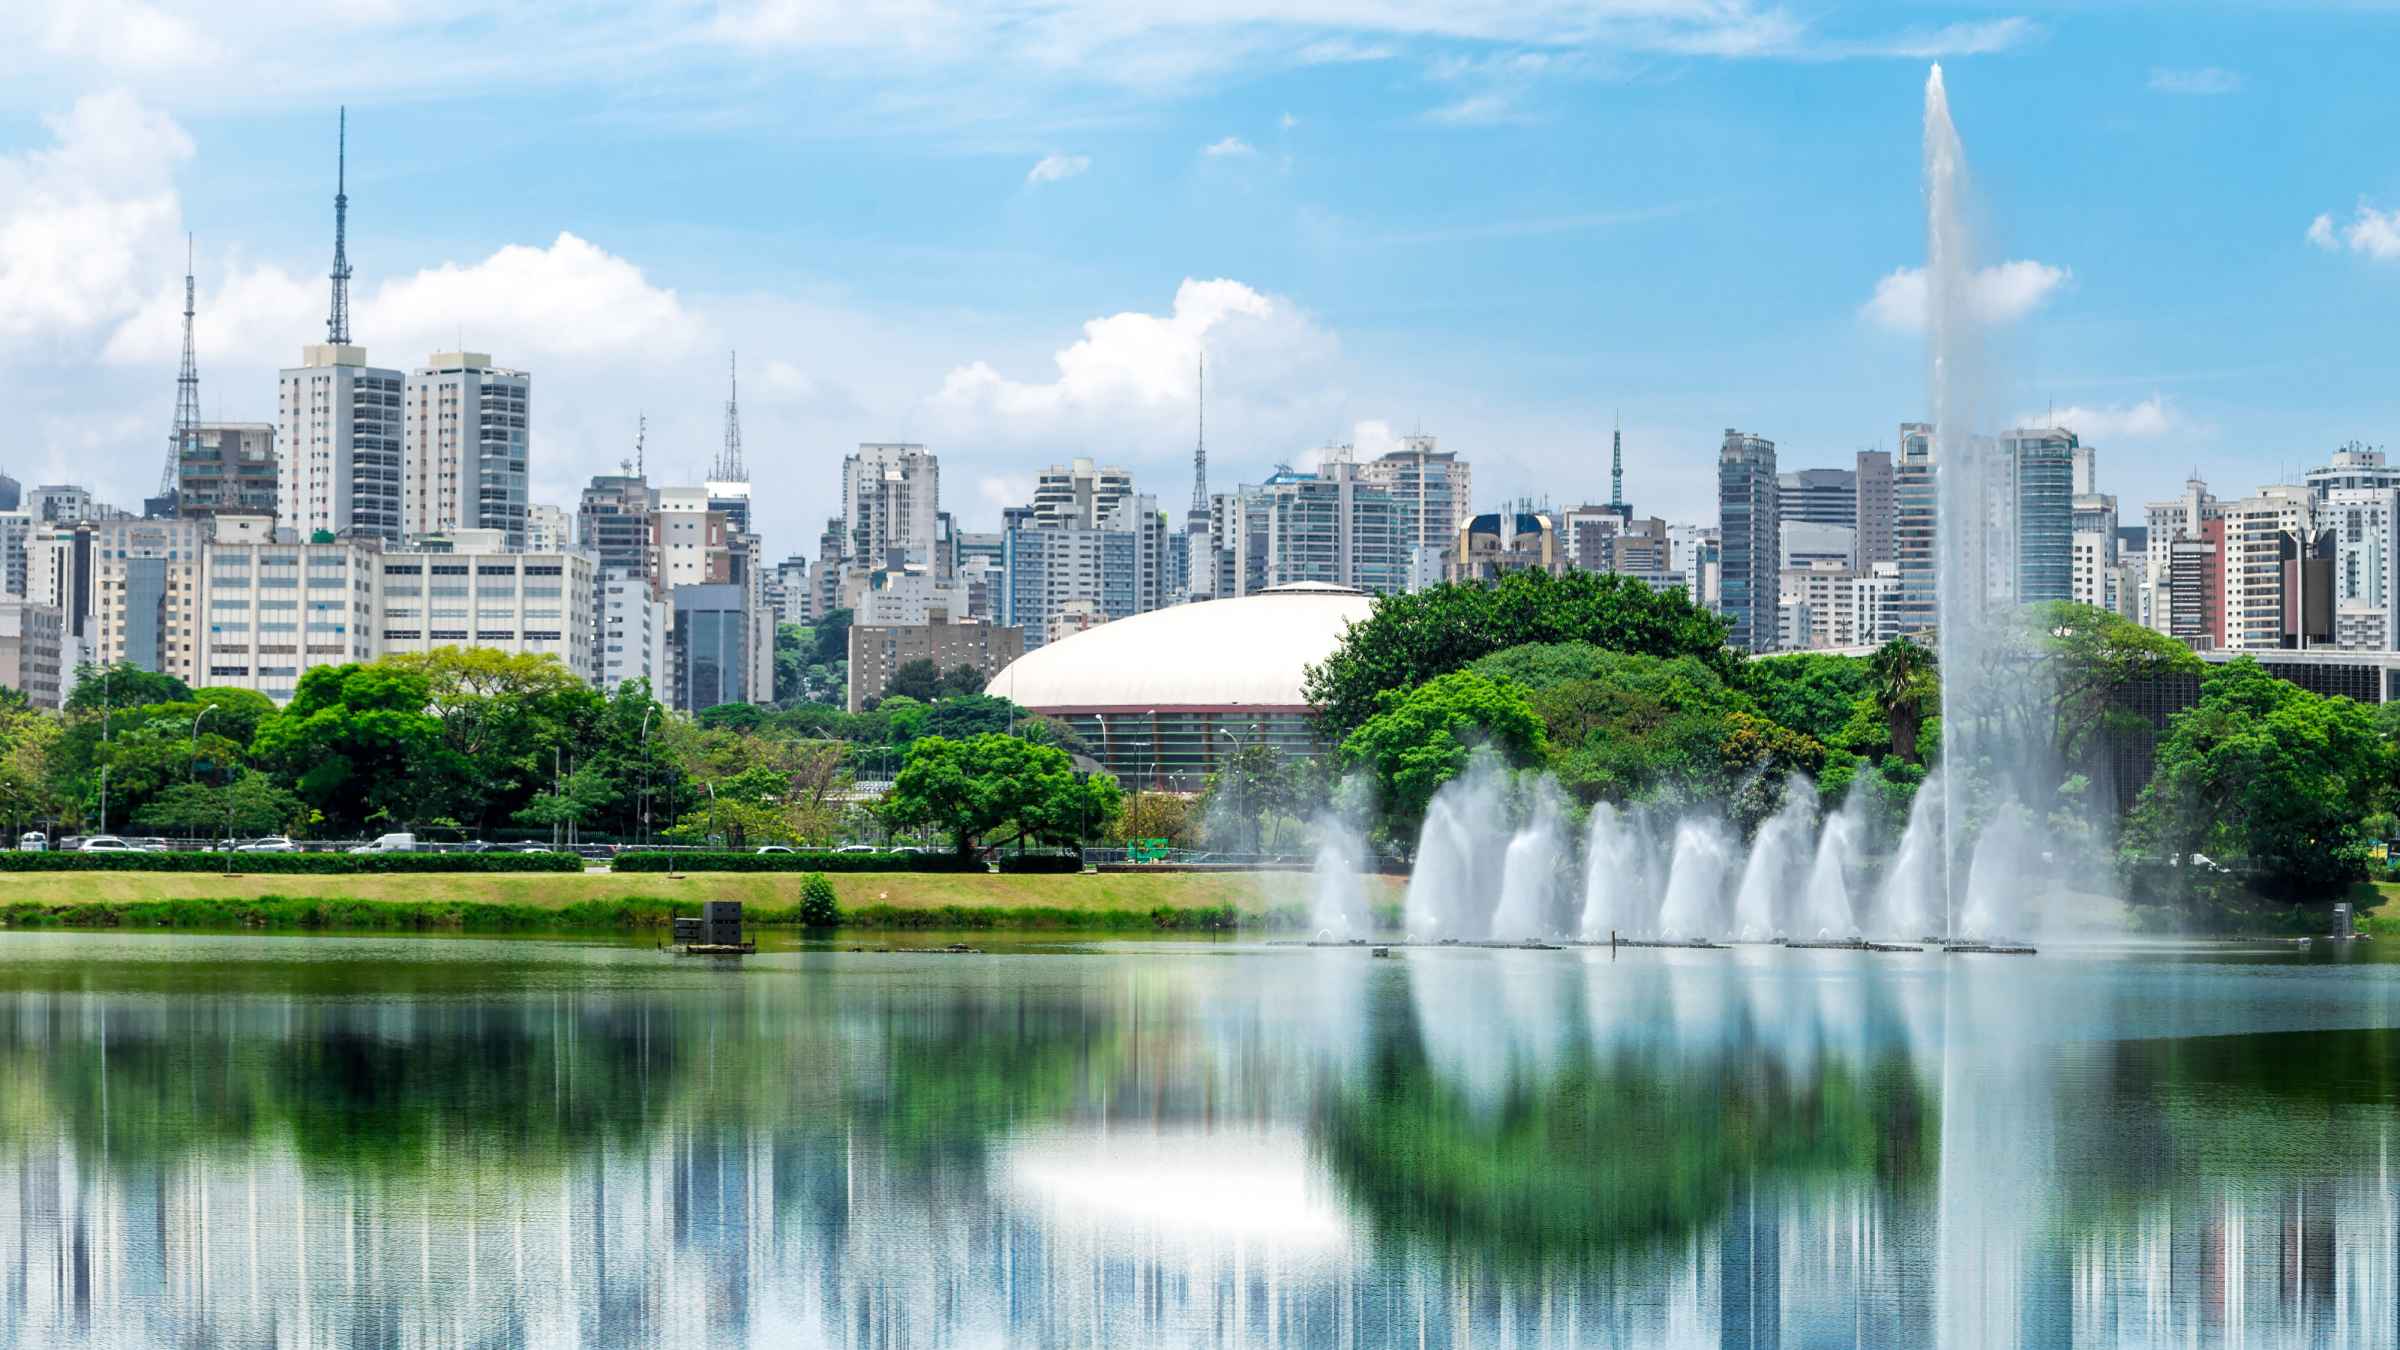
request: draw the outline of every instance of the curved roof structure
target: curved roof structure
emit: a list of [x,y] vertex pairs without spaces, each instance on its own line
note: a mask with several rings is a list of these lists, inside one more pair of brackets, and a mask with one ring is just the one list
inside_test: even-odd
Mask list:
[[1179,605],[1106,623],[1041,647],[1005,667],[989,682],[986,692],[1039,711],[1240,708],[1305,709],[1304,671],[1333,653],[1349,624],[1363,621],[1372,610],[1373,598],[1356,590],[1320,584],[1296,584],[1238,598]]

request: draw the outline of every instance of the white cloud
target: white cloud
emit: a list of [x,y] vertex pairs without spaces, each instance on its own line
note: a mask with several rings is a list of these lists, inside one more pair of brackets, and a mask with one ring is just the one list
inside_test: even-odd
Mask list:
[[1336,37],[1311,42],[1299,51],[1299,61],[1309,65],[1368,63],[1390,59],[1394,54],[1393,49],[1386,44],[1361,42],[1350,38]]
[[2022,413],[2014,423],[2019,426],[2055,426],[2072,430],[2085,445],[2112,445],[2128,441],[2150,441],[2193,431],[2192,422],[2164,396],[2157,393],[2134,404],[2110,406],[2071,406]]
[[1089,156],[1051,153],[1036,162],[1026,175],[1026,183],[1036,185],[1060,181],[1077,176],[1089,170],[1091,162]]
[[1238,281],[1185,279],[1166,315],[1129,311],[1088,320],[1078,340],[1052,354],[1054,379],[1018,381],[986,360],[954,367],[928,404],[949,440],[1044,447],[1054,453],[1060,444],[1106,447],[1100,453],[1129,460],[1188,454],[1194,429],[1196,362],[1204,350],[1208,359],[1209,421],[1212,444],[1221,438],[1261,455],[1315,438],[1341,396],[1334,382],[1338,342],[1289,300],[1258,291]]
[[1511,95],[1494,92],[1487,92],[1468,96],[1429,110],[1425,115],[1426,120],[1439,125],[1461,127],[1502,125],[1524,120]]
[[1255,155],[1256,151],[1250,144],[1236,136],[1229,135],[1205,147],[1201,154],[1210,158],[1243,157]]
[[173,120],[119,91],[82,97],[67,114],[43,119],[54,143],[50,147],[0,159],[0,339],[20,339],[86,328],[133,310],[157,279],[181,260],[180,211],[172,170],[194,152],[191,140]]
[[2315,246],[2330,251],[2344,249],[2380,261],[2400,260],[2400,208],[2381,212],[2362,200],[2347,225],[2339,225],[2330,213],[2319,214],[2311,223],[2306,238]]
[[[1971,314],[1981,322],[1994,325],[2014,322],[2035,310],[2072,278],[2068,268],[2029,260],[2013,260],[1977,271],[1969,281],[1967,298]],[[1930,299],[1926,274],[1922,268],[1902,267],[1879,280],[1871,298],[1860,308],[1863,315],[1880,326],[1903,332],[1922,331],[1927,325]]]
[[2153,92],[2178,95],[2215,96],[2237,93],[2243,86],[2243,80],[2239,73],[2214,66],[2188,69],[2152,68],[2147,87]]

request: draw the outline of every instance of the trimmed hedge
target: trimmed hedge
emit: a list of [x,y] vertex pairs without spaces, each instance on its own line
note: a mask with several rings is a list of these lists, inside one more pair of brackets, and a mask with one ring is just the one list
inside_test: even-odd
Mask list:
[[1003,854],[998,860],[998,870],[1005,874],[1061,874],[1080,873],[1085,865],[1080,853],[1026,853],[1022,854]]
[[[335,875],[406,873],[581,873],[585,864],[580,855],[562,852],[461,854],[420,852],[376,854],[259,852],[234,854],[231,870],[240,874]],[[58,872],[81,871],[223,873],[228,866],[223,852],[0,852],[0,872]]]
[[628,873],[662,873],[672,871],[712,872],[954,872],[979,873],[987,870],[980,858],[961,858],[951,853],[797,851],[788,853],[636,851],[619,854],[612,863],[612,871]]

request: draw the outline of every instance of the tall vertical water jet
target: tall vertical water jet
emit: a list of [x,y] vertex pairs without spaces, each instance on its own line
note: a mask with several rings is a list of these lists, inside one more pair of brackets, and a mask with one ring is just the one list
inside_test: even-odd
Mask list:
[[1887,936],[1911,940],[1939,934],[1943,916],[1941,905],[1946,867],[1942,839],[1946,811],[1944,774],[1937,768],[1924,779],[1914,797],[1906,827],[1881,887],[1875,920]]
[[1784,936],[1788,931],[1789,900],[1803,880],[1815,818],[1814,785],[1805,775],[1795,774],[1784,783],[1781,806],[1758,828],[1736,895],[1734,930],[1741,939],[1757,941]]
[[1805,887],[1800,930],[1820,940],[1853,938],[1860,935],[1852,901],[1855,872],[1862,856],[1866,829],[1866,779],[1855,779],[1841,809],[1827,821],[1821,833]]
[[1368,936],[1372,924],[1362,878],[1365,866],[1365,841],[1359,830],[1344,816],[1330,811],[1316,822],[1318,841],[1312,864],[1311,932],[1325,937],[1347,938]]
[[1669,939],[1695,940],[1713,937],[1724,932],[1723,905],[1731,848],[1721,828],[1709,820],[1689,819],[1678,824],[1666,891],[1658,922],[1659,936]]
[[1545,775],[1534,783],[1532,808],[1525,824],[1509,842],[1503,858],[1499,900],[1488,935],[1500,939],[1540,939],[1558,935],[1561,926],[1557,915],[1558,879],[1564,852],[1563,802],[1555,783]]
[[1494,757],[1478,755],[1466,773],[1440,787],[1429,805],[1405,902],[1405,926],[1409,936],[1420,940],[1477,939],[1488,937],[1509,840],[1508,774]]
[[1958,928],[1959,935],[1986,939],[2027,937],[2027,907],[2023,902],[2024,892],[2037,884],[2042,870],[2038,864],[2039,844],[2023,810],[2012,805],[2003,809],[1983,827],[1974,850],[1972,863],[1960,886],[1963,900]]
[[1648,858],[1651,850],[1636,819],[1604,801],[1593,807],[1587,826],[1584,857],[1585,877],[1579,936],[1588,941],[1602,941],[1614,934],[1643,939],[1654,935],[1658,896],[1649,876]]

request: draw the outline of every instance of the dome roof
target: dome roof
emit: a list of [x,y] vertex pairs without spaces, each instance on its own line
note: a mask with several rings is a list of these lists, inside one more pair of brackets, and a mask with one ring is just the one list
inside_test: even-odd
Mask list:
[[1237,598],[1179,605],[1106,623],[1051,643],[1020,658],[990,680],[986,692],[1035,710],[1216,708],[1225,707],[1305,708],[1305,669],[1332,654],[1350,624],[1365,620],[1373,608],[1372,596],[1346,588],[1305,582]]

